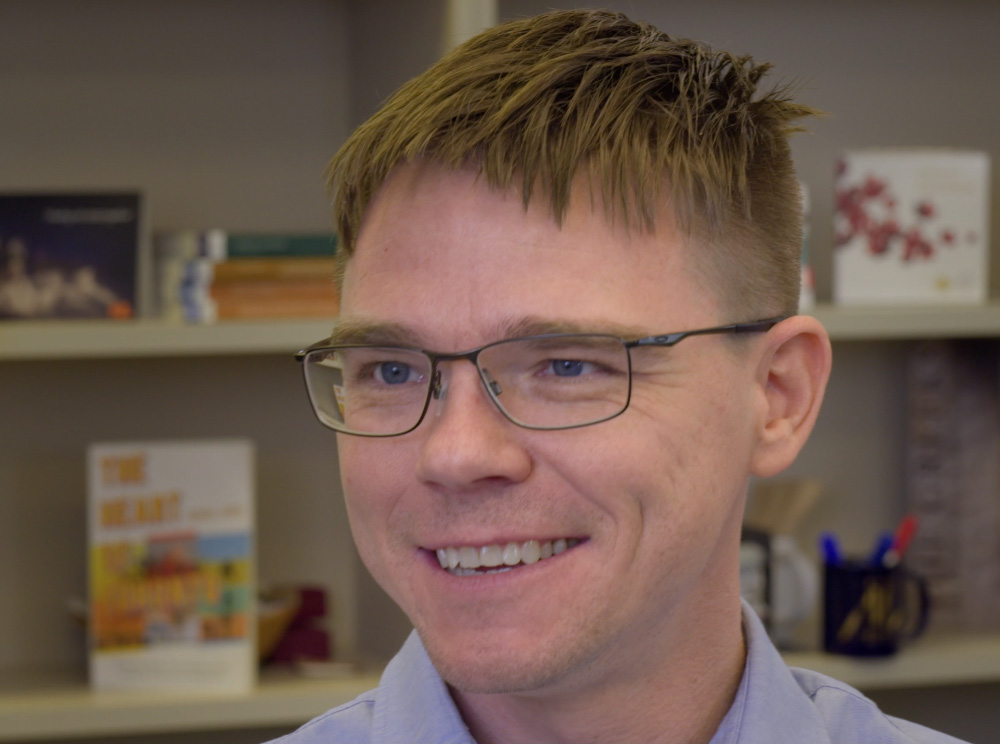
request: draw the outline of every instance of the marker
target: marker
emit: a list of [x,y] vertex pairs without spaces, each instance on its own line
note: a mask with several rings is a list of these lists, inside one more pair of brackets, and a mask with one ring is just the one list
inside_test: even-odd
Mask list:
[[917,528],[917,517],[911,514],[907,514],[903,519],[897,528],[893,538],[892,545],[885,554],[882,561],[882,565],[887,568],[892,568],[898,565],[901,561],[912,540]]
[[836,536],[832,532],[826,531],[820,534],[819,546],[825,564],[830,565],[838,565],[841,561],[841,554]]
[[876,566],[884,564],[886,554],[891,548],[894,541],[894,536],[889,531],[882,531],[879,535],[876,545],[870,557],[870,563]]

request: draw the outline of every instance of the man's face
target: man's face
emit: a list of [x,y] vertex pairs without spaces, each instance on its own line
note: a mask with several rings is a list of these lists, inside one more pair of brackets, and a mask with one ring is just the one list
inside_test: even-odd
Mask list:
[[[339,435],[340,462],[350,521],[361,556],[377,580],[410,617],[441,674],[455,687],[471,692],[567,690],[636,673],[663,649],[697,641],[723,606],[729,611],[738,592],[738,531],[761,399],[750,360],[754,341],[704,335],[674,347],[634,353],[633,397],[625,414],[590,427],[555,431],[525,430],[508,421],[488,398],[472,364],[462,360],[443,364],[448,394],[432,402],[423,423],[412,433],[383,440]],[[699,282],[689,252],[664,212],[654,234],[631,232],[607,222],[599,198],[593,210],[587,191],[577,192],[561,228],[541,202],[524,211],[519,194],[499,194],[468,173],[411,165],[398,169],[370,206],[343,283],[342,318],[406,328],[412,344],[440,352],[462,351],[504,338],[511,328],[552,321],[588,330],[622,332],[636,337],[753,319],[724,317],[711,289]],[[459,575],[440,566],[437,551],[498,546],[536,541],[542,553],[561,539],[575,547],[508,571]]]

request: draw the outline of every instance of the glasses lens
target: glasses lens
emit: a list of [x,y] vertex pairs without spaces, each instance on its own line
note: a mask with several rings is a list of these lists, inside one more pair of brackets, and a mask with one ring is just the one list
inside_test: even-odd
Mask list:
[[564,428],[594,423],[619,415],[627,405],[630,393],[630,368],[628,351],[618,338],[601,335],[562,335],[511,340],[487,347],[479,356],[479,366],[490,394],[505,413],[518,424],[534,428]]
[[411,429],[418,423],[426,405],[430,383],[431,362],[427,356],[413,350],[389,347],[338,347],[311,351],[303,360],[308,393],[318,417],[328,427],[342,432],[384,436],[402,433]]

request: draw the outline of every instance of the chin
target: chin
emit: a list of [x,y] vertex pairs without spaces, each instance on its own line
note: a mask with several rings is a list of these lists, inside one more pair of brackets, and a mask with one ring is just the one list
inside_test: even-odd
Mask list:
[[558,687],[571,671],[587,665],[590,658],[579,646],[553,639],[546,643],[525,647],[495,639],[479,644],[461,642],[454,638],[433,638],[423,641],[431,659],[444,680],[454,689],[469,694],[526,693]]
[[529,665],[514,659],[484,659],[474,660],[464,659],[456,660],[442,659],[432,655],[432,659],[444,679],[449,686],[464,693],[475,694],[526,693],[547,687],[555,681],[553,670],[535,663]]

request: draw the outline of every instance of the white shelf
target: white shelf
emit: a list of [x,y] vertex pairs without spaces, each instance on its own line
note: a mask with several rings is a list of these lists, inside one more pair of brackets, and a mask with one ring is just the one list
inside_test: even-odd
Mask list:
[[819,319],[835,341],[935,338],[963,338],[1000,336],[1000,302],[992,302],[982,305],[937,305],[846,307],[824,304],[818,305],[808,313]]
[[[18,683],[16,689],[0,689],[0,741],[105,736],[288,726],[289,730],[333,707],[349,701],[378,684],[378,672],[344,678],[312,679],[288,675],[265,675],[255,690],[249,694],[93,693],[77,678]],[[882,659],[857,659],[820,653],[787,653],[783,655],[788,665],[812,669],[841,680],[862,690],[895,689],[1000,682],[1000,635],[982,636],[927,637],[893,657]]]
[[[328,335],[333,320],[309,319],[303,320],[227,321],[214,324],[190,325],[153,320],[107,321],[0,321],[0,360],[9,360],[223,355],[265,353],[293,353],[302,347]],[[855,308],[819,305],[809,312],[822,322],[835,341],[978,337],[1000,337],[1000,302],[985,305],[880,307]]]
[[141,693],[94,693],[78,680],[41,680],[23,689],[0,690],[0,741],[150,734],[155,733],[277,727],[287,726],[289,731],[331,708],[349,701],[378,684],[378,674],[366,674],[347,678],[313,679],[283,675],[275,677],[265,676],[253,692],[245,694]]
[[9,360],[184,356],[202,356],[267,353],[294,353],[302,347],[328,336],[333,323],[326,319],[296,320],[229,321],[212,324],[181,324],[155,320],[99,321],[0,321],[0,360]]
[[893,657],[864,659],[823,653],[784,653],[787,665],[814,670],[845,682],[862,690],[888,689],[1000,682],[1000,635],[965,635],[961,636],[929,636],[917,641]]

